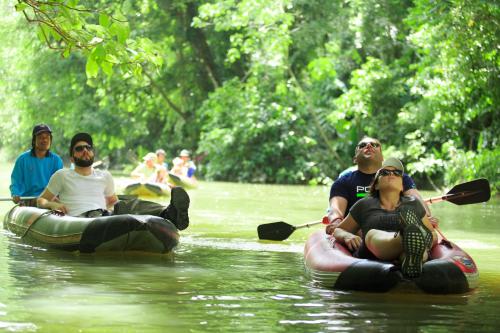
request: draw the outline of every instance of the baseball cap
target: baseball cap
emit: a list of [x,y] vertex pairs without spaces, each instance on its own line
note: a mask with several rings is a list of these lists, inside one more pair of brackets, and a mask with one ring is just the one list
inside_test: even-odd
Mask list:
[[157,150],[156,151],[157,156],[159,154],[167,155],[166,154],[165,150],[161,149],[159,149]]
[[36,136],[44,132],[52,133],[52,132],[49,126],[45,124],[38,124],[34,126],[32,133],[33,136]]
[[93,141],[91,136],[90,135],[90,134],[82,132],[83,133],[78,133],[72,137],[74,138],[71,139],[70,148],[70,156],[72,156],[72,153],[73,149],[77,142],[82,141],[86,142],[91,146],[93,146]]
[[157,157],[155,153],[150,152],[146,154],[143,158],[144,161],[151,160],[156,161],[157,159]]
[[392,157],[385,159],[382,164],[382,168],[389,167],[389,166],[401,171],[404,172],[404,168],[402,163],[399,159]]

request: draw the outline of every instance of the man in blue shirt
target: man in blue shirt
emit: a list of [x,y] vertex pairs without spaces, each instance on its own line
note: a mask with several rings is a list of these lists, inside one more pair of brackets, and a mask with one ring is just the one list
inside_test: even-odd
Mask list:
[[[333,184],[330,191],[330,205],[328,215],[330,223],[326,228],[326,232],[331,234],[336,227],[345,217],[354,203],[369,193],[369,186],[373,179],[376,173],[381,167],[383,161],[382,148],[380,141],[374,138],[368,137],[363,137],[356,147],[353,161],[357,165],[357,169],[344,171]],[[423,202],[414,182],[408,174],[404,174],[403,179],[404,195],[413,195]],[[437,223],[437,219],[433,218],[427,205],[424,203],[427,215],[430,217],[431,221]]]
[[[52,140],[52,132],[49,126],[45,124],[39,124],[33,127],[32,136],[32,148],[17,157],[11,176],[11,183],[10,188],[12,200],[16,203],[20,202],[22,197],[38,197],[47,185],[50,178],[56,171],[63,168],[63,163],[61,158],[56,154],[50,151]],[[27,202],[28,205],[32,205],[31,202]]]

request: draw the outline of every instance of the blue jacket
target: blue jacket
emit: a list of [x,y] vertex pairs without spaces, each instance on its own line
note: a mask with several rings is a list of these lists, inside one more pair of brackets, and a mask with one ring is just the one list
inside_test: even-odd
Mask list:
[[56,154],[49,151],[46,157],[40,159],[33,155],[32,154],[30,149],[20,155],[17,159],[11,175],[11,183],[10,188],[11,196],[39,196],[46,187],[51,176],[58,170],[63,168],[63,163],[61,158]]

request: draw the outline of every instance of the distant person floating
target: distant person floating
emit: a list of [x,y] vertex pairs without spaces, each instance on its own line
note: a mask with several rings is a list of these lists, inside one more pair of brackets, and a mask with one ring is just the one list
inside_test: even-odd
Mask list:
[[11,174],[11,181],[10,190],[12,199],[16,204],[20,202],[25,205],[36,206],[36,199],[21,202],[21,197],[38,197],[46,187],[51,176],[58,170],[63,168],[63,163],[61,157],[50,151],[53,137],[52,132],[49,126],[45,124],[37,124],[32,131],[32,148],[18,156]]
[[163,166],[167,171],[168,169],[168,164],[166,161],[166,154],[165,150],[161,149],[157,149],[156,151],[157,163],[158,164],[161,166]]
[[178,158],[177,156],[173,161],[173,166],[170,172],[178,176],[190,178],[194,178],[194,175],[196,171],[196,167],[194,163],[190,158],[190,152],[184,148],[180,153]]
[[157,154],[150,152],[143,157],[143,162],[138,165],[131,173],[131,177],[140,181],[147,182],[161,183],[165,182],[167,171],[164,167],[159,165],[157,162]]

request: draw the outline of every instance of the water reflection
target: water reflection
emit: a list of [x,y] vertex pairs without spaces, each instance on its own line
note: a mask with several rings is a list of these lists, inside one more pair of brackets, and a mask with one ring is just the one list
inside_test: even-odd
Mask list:
[[[213,332],[218,331],[247,332],[251,330],[281,332],[315,332],[335,330],[366,330],[368,324],[371,331],[411,331],[443,329],[449,326],[466,328],[472,325],[471,312],[484,295],[479,292],[462,295],[434,296],[403,288],[384,294],[336,291],[317,287],[304,277],[301,253],[253,251],[186,245],[174,257],[130,255],[115,256],[83,255],[62,252],[33,250],[14,242],[8,244],[8,271],[6,277],[11,294],[6,303],[8,322],[27,330],[48,331],[62,326],[121,331],[131,327],[136,331],[196,331]],[[483,313],[482,319],[489,318]]]
[[402,288],[383,294],[356,292],[350,292],[328,291],[311,286],[309,291],[316,297],[321,307],[317,307],[317,312],[310,308],[305,321],[309,320],[314,323],[321,319],[327,330],[340,329],[340,325],[344,329],[363,329],[369,324],[374,331],[382,331],[393,330],[404,331],[411,327],[411,331],[421,328],[429,328],[429,326],[438,325],[443,320],[447,322],[458,319],[461,315],[455,311],[456,307],[466,305],[469,297],[459,296],[445,296],[425,295],[419,292],[406,290]]
[[[328,195],[318,188],[257,186],[233,184],[215,184],[206,190],[202,186],[193,195],[193,225],[182,235],[181,244],[174,255],[116,254],[84,255],[29,247],[5,232],[0,235],[0,330],[48,332],[75,331],[142,332],[262,332],[395,331],[399,332],[494,331],[498,324],[497,314],[500,307],[500,258],[498,242],[500,231],[491,206],[453,208],[435,205],[434,212],[442,217],[441,229],[475,258],[480,270],[480,289],[464,295],[428,295],[402,285],[392,292],[383,294],[338,291],[321,288],[311,282],[304,273],[302,253],[305,240],[312,230],[299,230],[285,242],[263,242],[256,239],[257,224],[284,219],[292,225],[314,220],[316,214],[307,211],[323,212],[326,200],[316,198]],[[271,191],[279,192],[279,203],[269,199]],[[240,203],[251,199],[256,209]],[[213,193],[225,194],[214,202]]]

